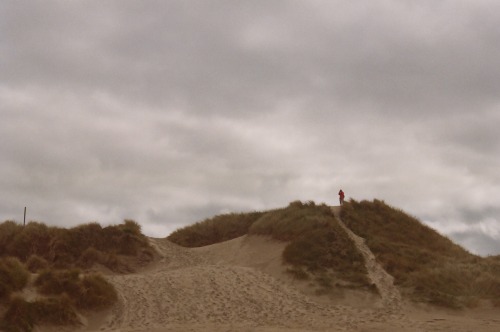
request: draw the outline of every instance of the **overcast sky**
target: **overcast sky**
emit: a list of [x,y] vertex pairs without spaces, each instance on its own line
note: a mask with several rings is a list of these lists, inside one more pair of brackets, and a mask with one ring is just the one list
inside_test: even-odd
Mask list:
[[1,0],[0,5],[0,220],[22,220],[24,206],[28,206],[28,219],[68,227],[87,222],[120,223],[125,217],[140,222],[146,235],[164,237],[177,228],[221,213],[271,209],[285,206],[292,200],[307,200],[337,205],[339,188],[356,200],[379,198],[410,213],[475,253],[500,255],[500,0],[453,0],[237,1],[46,1]]

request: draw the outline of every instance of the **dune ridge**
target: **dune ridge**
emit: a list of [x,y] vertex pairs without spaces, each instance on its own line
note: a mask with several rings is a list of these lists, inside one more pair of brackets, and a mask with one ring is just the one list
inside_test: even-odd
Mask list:
[[356,332],[379,331],[401,331],[405,332],[428,331],[500,331],[500,321],[493,312],[482,311],[465,315],[443,310],[418,309],[406,303],[393,282],[394,278],[385,271],[362,239],[347,228],[339,217],[339,208],[334,206],[333,211],[342,228],[353,241],[364,258],[369,277],[379,291],[380,299],[371,307],[358,307],[331,303],[302,292],[296,281],[286,273],[286,267],[282,263],[282,253],[286,243],[262,235],[245,235],[228,241],[197,248],[187,248],[179,246],[165,239],[149,238],[149,243],[158,252],[159,258],[144,270],[133,274],[108,276],[119,295],[119,303],[97,322],[91,318],[81,331],[142,332],[189,331],[193,332],[238,331],[254,332],[315,331],[351,331]]

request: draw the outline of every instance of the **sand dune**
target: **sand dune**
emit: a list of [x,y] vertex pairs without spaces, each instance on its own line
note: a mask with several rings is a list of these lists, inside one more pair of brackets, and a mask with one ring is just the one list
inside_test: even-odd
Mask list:
[[180,247],[164,239],[149,239],[160,255],[159,261],[139,273],[128,275],[117,275],[108,277],[119,292],[119,303],[106,314],[92,317],[82,331],[128,331],[132,332],[195,331],[248,331],[263,332],[298,331],[500,331],[500,322],[493,311],[482,310],[460,313],[415,308],[405,303],[394,284],[392,277],[383,270],[362,239],[346,230],[365,258],[370,278],[380,291],[380,298],[372,307],[364,308],[339,304],[322,300],[303,291],[291,277],[287,275],[281,261],[281,254],[286,244],[266,237],[256,236],[245,236],[225,242],[201,248],[191,249]]

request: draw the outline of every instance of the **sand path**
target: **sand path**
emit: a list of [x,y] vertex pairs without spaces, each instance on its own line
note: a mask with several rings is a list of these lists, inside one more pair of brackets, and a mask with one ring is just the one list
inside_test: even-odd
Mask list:
[[394,286],[394,278],[384,270],[382,266],[377,262],[374,255],[366,244],[364,238],[354,234],[349,228],[348,229],[340,218],[340,207],[332,207],[335,216],[340,225],[348,235],[350,239],[354,242],[359,252],[363,255],[369,278],[379,291],[381,298],[381,305],[387,310],[394,313],[401,312],[403,303],[401,295],[396,286]]

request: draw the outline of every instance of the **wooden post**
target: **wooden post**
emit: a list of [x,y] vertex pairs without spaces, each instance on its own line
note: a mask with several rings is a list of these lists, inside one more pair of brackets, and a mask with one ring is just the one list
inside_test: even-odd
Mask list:
[[24,207],[24,221],[23,225],[25,226],[26,220],[26,207]]

